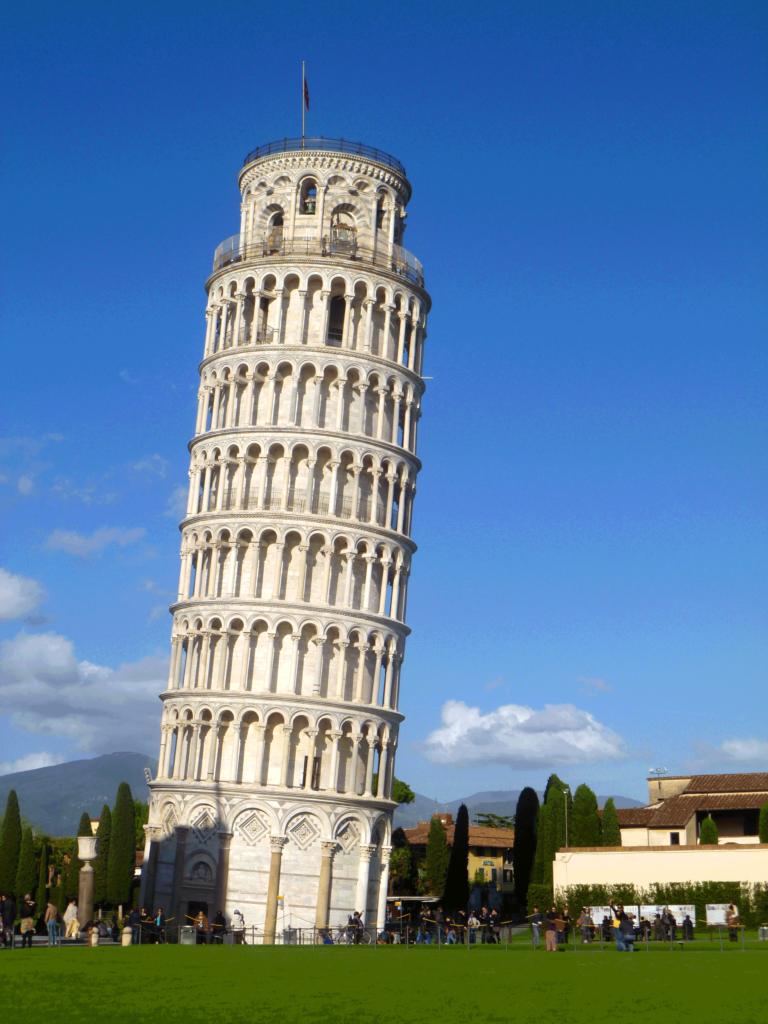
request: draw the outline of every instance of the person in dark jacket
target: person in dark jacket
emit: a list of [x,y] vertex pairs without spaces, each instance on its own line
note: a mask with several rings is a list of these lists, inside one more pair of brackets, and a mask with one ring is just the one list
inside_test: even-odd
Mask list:
[[693,923],[690,917],[687,913],[682,923],[683,940],[688,941],[692,941],[694,937]]
[[624,949],[624,951],[634,952],[635,931],[633,915],[625,915],[625,917],[621,922],[619,929]]
[[132,928],[132,944],[140,944],[141,924],[141,915],[139,911],[136,907],[133,907],[130,912],[127,919],[127,924]]
[[626,951],[624,941],[623,935],[621,931],[621,923],[628,919],[624,909],[623,904],[615,905],[611,902],[610,907],[613,918],[612,924],[613,930],[613,934],[617,947],[617,951]]
[[16,916],[16,904],[11,894],[2,894],[0,897],[0,917],[2,925],[2,937],[4,946],[10,946],[13,940],[14,928],[14,924]]
[[211,923],[212,943],[222,944],[224,936],[227,930],[226,925],[226,920],[221,910],[219,910],[213,919]]
[[538,945],[540,940],[540,929],[543,922],[543,916],[540,912],[538,906],[534,905],[531,920],[532,932],[534,945]]

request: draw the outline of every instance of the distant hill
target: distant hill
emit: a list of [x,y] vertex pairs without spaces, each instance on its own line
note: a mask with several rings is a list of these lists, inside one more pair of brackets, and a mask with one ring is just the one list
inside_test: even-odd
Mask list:
[[99,816],[104,803],[114,806],[119,783],[125,781],[130,785],[134,798],[146,800],[149,794],[143,769],[149,767],[154,778],[157,770],[157,760],[144,754],[129,752],[118,752],[90,759],[72,761],[58,765],[0,776],[0,814],[4,810],[8,792],[14,788],[18,795],[21,813],[35,826],[53,837],[75,835],[81,817],[84,811],[94,818]]
[[[462,803],[466,804],[470,815],[470,821],[476,815],[482,813],[493,813],[499,815],[514,815],[520,791],[508,790],[479,792],[470,796],[447,802],[437,802],[432,798],[416,793],[414,804],[398,806],[394,816],[394,827],[411,828],[421,821],[428,821],[436,811],[447,811],[455,815]],[[613,796],[616,808],[641,807],[642,802],[620,796]],[[597,801],[601,808],[609,796],[598,796]],[[543,799],[543,791],[538,791],[539,800]]]

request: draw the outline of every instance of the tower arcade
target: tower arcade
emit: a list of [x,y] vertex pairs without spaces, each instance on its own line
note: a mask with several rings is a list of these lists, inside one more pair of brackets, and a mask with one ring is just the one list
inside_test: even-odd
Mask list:
[[402,247],[410,185],[399,162],[379,151],[341,141],[307,139],[261,147],[248,156],[240,173],[241,232],[218,246],[207,286],[206,328],[190,466],[188,506],[181,528],[181,570],[173,617],[171,668],[163,701],[158,776],[152,783],[142,902],[164,906],[180,920],[189,909],[239,910],[273,943],[279,928],[278,895],[283,896],[285,922],[297,927],[336,925],[354,910],[364,910],[367,922],[383,921],[388,877],[401,668],[407,634],[406,611],[413,543],[411,530],[418,469],[417,436],[424,386],[422,370],[429,303],[420,262]]

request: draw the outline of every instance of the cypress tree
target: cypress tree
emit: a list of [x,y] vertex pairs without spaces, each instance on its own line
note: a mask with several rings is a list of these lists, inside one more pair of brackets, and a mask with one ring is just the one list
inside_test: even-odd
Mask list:
[[759,817],[758,836],[760,844],[768,844],[768,802],[761,806]]
[[699,845],[718,845],[718,830],[716,824],[712,819],[708,817],[703,820],[700,827],[699,836]]
[[98,855],[93,863],[94,873],[94,906],[102,905],[107,899],[107,870],[111,832],[111,811],[108,804],[105,804],[102,809],[99,823],[96,834],[99,840]]
[[7,802],[0,835],[0,891],[9,894],[13,893],[19,898],[23,898],[24,893],[18,894],[15,889],[22,841],[22,833],[19,806],[16,791],[12,789],[8,795]]
[[448,854],[446,830],[439,818],[432,817],[426,847],[426,880],[431,894],[441,896],[444,891],[448,866]]
[[40,858],[37,887],[35,898],[36,899],[38,912],[43,912],[48,901],[48,848],[47,841],[43,838],[40,854]]
[[446,909],[451,911],[466,910],[469,900],[468,862],[469,856],[469,815],[466,805],[462,804],[458,810],[454,832],[454,839],[451,851],[446,879],[444,901]]
[[135,868],[136,837],[135,832],[135,809],[130,787],[127,783],[121,782],[118,788],[115,806],[112,813],[110,846],[107,869],[107,898],[114,905],[127,904],[130,900]]
[[616,809],[614,803],[613,798],[609,797],[606,801],[603,811],[602,818],[602,846],[611,847],[621,846],[621,834]]
[[539,801],[535,790],[526,786],[521,792],[517,804],[515,818],[515,831],[513,851],[513,860],[515,887],[519,907],[526,907],[527,891],[531,880],[536,850],[539,812]]
[[15,884],[15,892],[20,900],[27,894],[34,896],[37,879],[37,868],[34,850],[34,840],[32,828],[24,828]]
[[148,803],[134,798],[135,818],[135,830],[137,849],[144,850],[146,837],[143,828],[144,825],[148,823],[149,811]]
[[[546,801],[539,813],[539,824],[533,880],[538,884],[552,884],[552,865],[557,850],[566,846],[566,809],[565,784],[554,774],[548,782]],[[567,799],[570,831],[571,797],[569,792]]]
[[595,847],[600,845],[600,820],[596,797],[592,790],[585,784],[581,784],[574,795],[572,811],[569,817],[569,845],[576,847]]

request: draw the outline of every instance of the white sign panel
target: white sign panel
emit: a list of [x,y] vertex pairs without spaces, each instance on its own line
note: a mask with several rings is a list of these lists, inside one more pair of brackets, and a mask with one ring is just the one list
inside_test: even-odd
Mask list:
[[[708,925],[719,925],[723,926],[727,925],[726,916],[731,904],[706,904],[707,922]],[[738,906],[734,904],[734,910],[738,916]]]
[[675,919],[677,928],[681,927],[686,916],[689,916],[694,927],[696,926],[696,909],[695,905],[684,905],[664,904],[662,905],[642,905],[640,909],[641,911],[641,916],[645,918],[653,925],[654,917],[658,914],[661,918],[666,908],[670,911]]
[[[592,916],[595,926],[598,927],[602,925],[604,917],[607,917],[612,926],[614,918],[614,913],[610,906],[592,906],[588,908]],[[635,925],[639,925],[639,906],[624,905],[624,912],[628,915],[634,915],[634,921]]]

